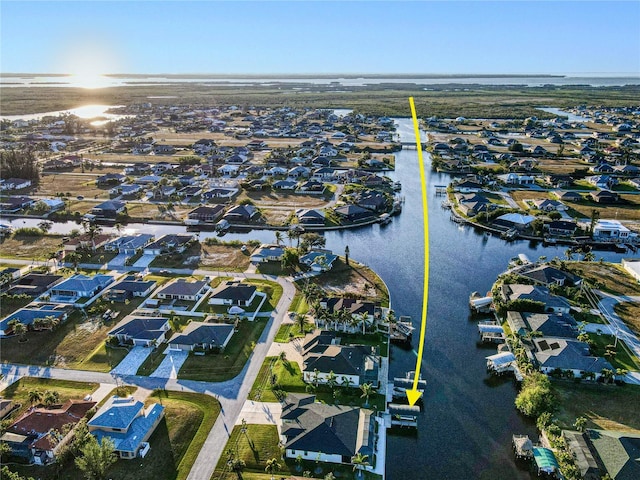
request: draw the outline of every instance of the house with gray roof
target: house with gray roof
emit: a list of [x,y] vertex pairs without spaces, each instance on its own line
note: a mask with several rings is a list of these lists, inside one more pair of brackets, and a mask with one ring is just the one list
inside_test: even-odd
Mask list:
[[582,279],[580,277],[569,272],[564,271],[549,265],[541,265],[529,270],[520,271],[520,275],[532,279],[537,283],[547,286],[555,285],[562,286],[578,286],[582,283]]
[[562,313],[558,314],[550,313],[528,313],[509,311],[507,314],[507,320],[512,331],[513,332],[523,336],[532,331],[536,331],[545,336],[576,339],[578,335],[578,325],[575,319],[570,315]]
[[169,349],[173,350],[192,351],[196,349],[206,350],[204,351],[215,350],[222,351],[227,345],[235,331],[234,325],[198,322],[191,321],[182,332],[173,336],[169,342]]
[[90,433],[101,443],[103,438],[109,438],[114,444],[116,454],[123,459],[129,459],[136,458],[141,451],[146,452],[148,448],[146,443],[164,416],[164,407],[156,403],[144,409],[144,403],[136,400],[132,397],[124,398],[113,396],[107,401],[87,424]]
[[250,261],[254,263],[260,263],[270,261],[281,261],[284,254],[284,247],[277,245],[263,244],[259,247],[251,254]]
[[300,257],[299,258],[299,262],[309,267],[313,272],[320,272],[329,271],[332,267],[333,262],[339,257],[328,250],[314,250]]
[[150,234],[138,234],[136,235],[130,235],[118,237],[104,245],[105,251],[122,253],[129,255],[134,255],[154,240],[154,235]]
[[143,251],[145,255],[158,255],[171,252],[183,253],[195,239],[195,235],[168,234],[159,238],[154,242],[145,246]]
[[293,459],[299,457],[308,460],[350,465],[352,457],[359,453],[367,456],[371,468],[375,467],[377,459],[375,419],[371,410],[339,405],[329,405],[315,402],[315,395],[289,393],[283,403],[281,418],[281,439],[285,449],[285,457]]
[[157,298],[165,300],[175,300],[198,301],[208,290],[208,284],[205,280],[189,282],[182,278],[180,278],[170,284],[157,293]]
[[132,315],[126,317],[120,322],[107,334],[109,338],[116,338],[120,344],[131,344],[138,346],[150,347],[161,343],[165,341],[166,332],[170,330],[169,322],[167,318],[159,318],[137,317]]
[[541,286],[518,284],[504,284],[500,287],[501,293],[501,297],[504,302],[510,302],[523,299],[544,303],[545,312],[564,313],[569,314],[571,305],[565,298],[551,294],[548,288]]
[[640,457],[640,434],[619,431],[587,429],[585,433],[588,443],[603,474],[606,472],[612,480],[637,480],[640,476],[640,463],[638,460]]
[[30,273],[20,278],[12,284],[8,291],[9,294],[14,295],[25,294],[35,298],[42,294],[64,279],[64,277],[60,275]]
[[112,286],[104,295],[108,301],[112,301],[123,302],[134,297],[145,298],[152,292],[156,285],[156,281],[146,281],[133,276],[127,276],[124,280]]
[[35,304],[33,303],[12,313],[0,321],[0,337],[12,334],[12,328],[9,324],[15,320],[30,328],[37,319],[44,319],[47,317],[51,317],[61,324],[68,319],[68,314],[71,309],[68,305],[58,305],[49,303]]
[[224,282],[213,291],[209,299],[208,303],[212,305],[224,305],[245,307],[250,306],[257,294],[257,286],[232,280]]
[[596,357],[591,355],[589,345],[583,342],[571,339],[554,337],[533,338],[533,341],[535,350],[533,354],[539,366],[541,372],[548,374],[558,369],[564,371],[572,371],[576,378],[580,378],[587,372],[595,374],[596,379],[600,377],[603,369],[615,370],[607,360],[601,357]]

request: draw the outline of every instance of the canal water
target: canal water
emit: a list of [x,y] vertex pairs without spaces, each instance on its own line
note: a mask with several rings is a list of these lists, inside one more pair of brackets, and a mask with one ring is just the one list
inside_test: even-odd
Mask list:
[[[514,408],[515,386],[510,379],[490,380],[485,372],[485,356],[495,353],[495,348],[480,348],[476,345],[477,335],[476,323],[469,318],[468,295],[473,291],[484,293],[489,290],[496,276],[505,269],[510,258],[524,252],[532,261],[543,255],[550,258],[564,256],[564,247],[544,247],[537,242],[522,241],[507,243],[495,237],[486,237],[469,227],[460,226],[450,221],[450,212],[440,207],[442,197],[435,196],[435,186],[448,184],[450,177],[446,174],[431,172],[429,166],[430,158],[425,151],[428,189],[430,240],[430,269],[428,315],[422,373],[428,384],[424,399],[424,413],[420,416],[417,436],[390,436],[387,451],[387,478],[391,480],[418,479],[476,479],[507,480],[531,478],[528,470],[516,467],[510,445],[512,433],[536,435],[535,426],[521,417]],[[396,171],[390,175],[402,184],[401,195],[405,197],[403,212],[386,226],[376,225],[360,229],[326,233],[327,247],[342,255],[347,244],[351,257],[373,268],[390,288],[392,307],[398,315],[410,315],[416,327],[413,352],[392,347],[390,376],[400,376],[415,367],[423,290],[423,231],[420,180],[416,150],[403,150],[396,155]],[[125,233],[142,232],[159,234],[184,232],[186,227],[174,226],[130,224]],[[275,236],[273,231],[254,231],[247,234],[227,234],[224,239],[257,239],[263,242],[274,242]],[[415,140],[410,119],[397,119],[401,141]],[[51,232],[67,233],[78,226],[75,222],[55,223]],[[611,252],[596,252],[596,257],[618,262],[622,255]],[[37,225],[38,220],[18,219],[11,222],[15,227]],[[215,235],[210,232],[201,232],[200,239]]]

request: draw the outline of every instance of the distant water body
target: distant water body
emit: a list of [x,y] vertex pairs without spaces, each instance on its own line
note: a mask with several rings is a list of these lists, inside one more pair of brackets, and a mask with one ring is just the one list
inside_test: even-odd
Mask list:
[[[128,77],[102,77],[101,87],[143,86],[155,86],[185,83],[207,85],[248,86],[259,84],[263,85],[296,84],[334,85],[345,87],[386,84],[415,84],[420,86],[465,85],[519,85],[534,87],[547,85],[562,86],[570,85],[609,86],[640,85],[640,75],[600,76],[596,75],[570,76],[468,76],[464,75],[412,76],[403,77],[397,76],[386,77],[380,76],[331,76],[313,77],[294,76],[288,77],[266,76],[262,78],[251,76],[242,77],[206,76],[148,76],[141,75]],[[5,73],[0,80],[0,84],[3,88],[18,87],[76,87],[73,77],[59,76],[9,76]]]

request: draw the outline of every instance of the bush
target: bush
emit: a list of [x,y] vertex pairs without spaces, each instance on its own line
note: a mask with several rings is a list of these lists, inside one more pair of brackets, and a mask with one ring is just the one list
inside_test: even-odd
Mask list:
[[524,379],[523,386],[515,401],[516,408],[521,411],[524,415],[531,417],[536,418],[546,412],[553,412],[555,405],[555,398],[551,390],[551,386],[550,381],[547,376],[539,372],[535,372]]
[[45,235],[44,231],[38,228],[34,227],[23,227],[16,229],[14,232],[14,236],[23,236],[36,237],[40,237]]

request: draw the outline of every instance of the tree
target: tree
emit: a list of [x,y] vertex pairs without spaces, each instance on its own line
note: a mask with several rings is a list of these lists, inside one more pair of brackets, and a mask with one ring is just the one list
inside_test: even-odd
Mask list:
[[275,234],[276,243],[278,246],[282,243],[283,237],[283,236],[281,231],[276,231]]
[[43,402],[46,406],[50,406],[58,403],[59,401],[59,393],[56,391],[48,390],[44,392],[43,397]]
[[241,475],[244,470],[246,466],[246,462],[244,460],[235,458],[231,461],[230,465],[230,469],[231,471],[236,473],[237,477],[240,478],[243,476]]
[[350,388],[350,387],[353,382],[350,378],[346,376],[342,376],[341,379],[341,385],[345,388],[347,389]]
[[306,315],[302,314],[296,314],[295,321],[296,319],[296,324],[300,333],[300,334],[304,335],[306,330],[307,320]]
[[271,475],[271,480],[274,480],[274,472],[280,469],[281,465],[276,458],[272,458],[268,460],[267,460],[266,464],[265,471]]
[[366,398],[365,402],[364,407],[368,409],[369,403],[369,397],[373,394],[375,393],[375,389],[371,383],[365,383],[360,385],[360,388],[362,392],[362,394],[360,398]]
[[345,247],[345,261],[346,265],[349,265],[349,253],[350,253],[348,245],[346,246]]
[[65,256],[66,261],[72,265],[75,271],[77,271],[77,269],[82,257],[76,252],[71,252]]
[[75,459],[75,465],[84,473],[86,480],[101,480],[105,479],[107,470],[117,461],[117,457],[114,452],[114,442],[108,438],[103,437],[102,442],[99,444],[96,438],[91,436],[88,441],[81,450],[82,456]]
[[326,239],[324,236],[314,232],[309,232],[301,235],[301,248],[306,251],[316,248],[324,248],[326,245]]
[[592,253],[594,252],[588,251],[590,252],[586,252],[583,256],[583,260],[587,262],[591,262],[595,260],[595,255]]
[[38,163],[38,159],[32,147],[28,147],[17,150],[9,150],[0,152],[0,170],[3,178],[18,178],[31,180],[34,184],[38,182],[40,175],[40,169]]
[[299,260],[299,256],[297,250],[293,248],[285,248],[281,261],[281,267],[284,269],[290,268],[293,269],[298,264]]
[[574,253],[572,249],[571,248],[567,248],[565,251],[565,255],[568,261],[574,260],[573,259],[573,253]]
[[524,378],[523,386],[516,398],[515,402],[516,408],[526,415],[532,417],[537,417],[546,412],[553,412],[555,405],[555,399],[552,392],[549,378],[541,372],[534,372]]
[[19,336],[21,342],[26,341],[27,326],[18,320],[14,319],[9,322],[8,325],[14,334]]
[[334,370],[331,370],[328,375],[326,379],[326,383],[332,391],[332,393],[338,383],[337,381],[337,377],[333,371]]
[[592,209],[591,219],[590,224],[589,230],[589,234],[592,238],[595,228],[595,226],[600,216],[600,212],[596,209]]
[[358,453],[350,459],[353,466],[353,471],[357,471],[357,477],[361,479],[363,475],[362,472],[369,464],[368,459],[368,455],[363,455],[362,453]]
[[611,382],[614,378],[614,371],[610,369],[604,368],[601,371],[601,379],[602,377],[604,383],[607,384]]
[[583,416],[581,416],[576,418],[576,420],[573,425],[579,432],[584,432],[587,422],[587,418]]
[[278,356],[280,361],[283,365],[286,365],[288,363],[287,358],[286,352],[283,349]]
[[40,402],[42,400],[43,396],[41,391],[37,390],[30,390],[28,393],[28,397],[29,401],[32,406],[36,403]]

